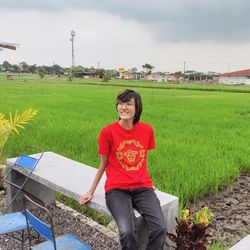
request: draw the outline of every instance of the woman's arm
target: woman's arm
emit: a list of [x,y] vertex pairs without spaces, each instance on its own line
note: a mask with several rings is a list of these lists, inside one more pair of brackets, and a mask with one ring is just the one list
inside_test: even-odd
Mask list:
[[100,158],[100,164],[97,172],[90,188],[88,192],[80,197],[79,199],[79,203],[83,205],[84,204],[88,203],[92,198],[96,189],[105,170],[107,165],[107,155],[101,155]]

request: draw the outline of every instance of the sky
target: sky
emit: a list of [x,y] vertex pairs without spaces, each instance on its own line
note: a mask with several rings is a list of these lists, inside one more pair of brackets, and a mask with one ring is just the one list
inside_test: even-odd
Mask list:
[[169,72],[194,70],[202,72],[211,71],[221,73],[245,69],[250,69],[250,23],[249,18],[250,0],[244,0],[21,0],[0,0],[0,41],[17,43],[21,45],[16,51],[6,50],[0,51],[0,64],[6,60],[13,64],[17,64],[24,61],[29,64],[48,65],[58,64],[64,67],[72,66],[72,57],[70,35],[72,29],[77,33],[74,38],[75,60],[75,66],[80,65],[87,67],[99,67],[109,69],[117,69],[121,67],[128,69],[135,67],[140,71],[143,64],[148,63],[154,66],[154,71],[162,71]]

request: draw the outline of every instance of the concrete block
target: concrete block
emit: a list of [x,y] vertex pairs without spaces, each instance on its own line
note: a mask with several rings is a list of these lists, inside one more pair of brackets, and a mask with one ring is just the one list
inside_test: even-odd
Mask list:
[[[31,194],[40,199],[46,204],[54,203],[55,201],[55,191],[52,189],[42,184],[31,179],[29,179],[25,185],[23,189],[25,191]],[[13,212],[22,211],[23,209],[23,195],[24,194],[20,193],[13,202],[11,206],[8,210],[7,212],[9,213]],[[21,185],[26,178],[24,174],[14,170],[8,179],[12,182],[18,184],[16,185]],[[12,197],[14,197],[17,191],[17,189],[10,185],[6,183],[6,189],[7,197],[8,204],[12,199]],[[7,164],[7,172],[11,166]]]
[[6,166],[4,165],[0,165],[0,188],[3,188],[4,186],[4,178],[6,171]]
[[250,250],[250,235],[247,236],[241,240],[239,242],[229,249],[230,250]]

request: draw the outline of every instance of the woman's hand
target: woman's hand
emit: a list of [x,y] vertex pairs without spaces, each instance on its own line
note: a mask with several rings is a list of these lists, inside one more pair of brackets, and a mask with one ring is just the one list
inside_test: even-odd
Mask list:
[[79,202],[82,206],[83,205],[87,204],[93,197],[93,194],[91,192],[87,192],[87,193],[81,196],[80,195]]
[[93,195],[100,180],[102,176],[105,171],[107,164],[107,160],[108,156],[106,155],[101,155],[100,160],[100,164],[97,172],[96,173],[95,177],[91,186],[89,190],[86,194],[80,196],[79,201],[80,204],[83,205],[87,204],[93,197]]

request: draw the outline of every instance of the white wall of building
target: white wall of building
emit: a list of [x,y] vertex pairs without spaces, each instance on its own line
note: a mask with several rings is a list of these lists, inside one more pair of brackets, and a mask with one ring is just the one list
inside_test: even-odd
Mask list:
[[249,84],[250,86],[250,77],[234,77],[224,76],[220,76],[219,79],[219,83],[224,84],[231,84],[229,85],[238,84]]

